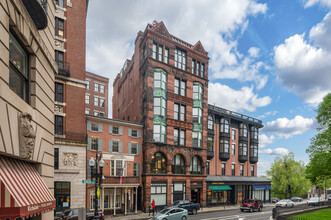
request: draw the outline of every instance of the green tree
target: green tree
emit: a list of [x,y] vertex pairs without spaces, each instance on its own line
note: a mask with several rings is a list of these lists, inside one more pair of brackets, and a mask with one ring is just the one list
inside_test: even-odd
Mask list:
[[310,160],[306,170],[306,176],[314,185],[327,187],[327,183],[331,176],[331,93],[329,93],[323,100],[320,104],[317,110],[317,114],[316,118],[319,126],[317,129],[318,133],[316,136],[311,139],[311,145],[307,148],[306,152],[309,156]]
[[[285,198],[289,198],[293,196],[303,196],[307,193],[310,186],[310,182],[305,177],[305,167],[303,162],[299,162],[294,160],[294,153],[290,153],[282,157],[276,157],[270,169],[266,173],[270,178],[272,180],[271,191],[273,197]],[[289,184],[292,192],[288,192],[288,186]]]

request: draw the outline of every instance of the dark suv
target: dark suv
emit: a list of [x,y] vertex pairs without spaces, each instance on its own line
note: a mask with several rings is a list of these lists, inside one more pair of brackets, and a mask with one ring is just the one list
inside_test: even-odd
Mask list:
[[242,212],[246,210],[251,212],[256,211],[262,211],[263,205],[262,201],[260,200],[254,199],[250,199],[248,200],[244,203],[242,204],[240,208]]

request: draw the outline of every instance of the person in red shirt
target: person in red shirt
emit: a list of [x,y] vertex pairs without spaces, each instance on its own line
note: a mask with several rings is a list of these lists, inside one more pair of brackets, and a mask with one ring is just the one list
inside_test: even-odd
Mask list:
[[153,215],[154,217],[155,207],[155,202],[154,198],[152,202]]

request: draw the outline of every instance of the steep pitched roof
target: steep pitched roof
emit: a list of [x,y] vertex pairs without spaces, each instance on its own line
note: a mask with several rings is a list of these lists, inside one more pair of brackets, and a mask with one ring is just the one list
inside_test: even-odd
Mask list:
[[159,23],[155,21],[153,22],[154,28],[153,26],[152,30],[166,37],[171,39],[171,36],[168,31],[163,22],[164,21],[159,22]]
[[200,39],[193,47],[192,49],[207,56],[208,55],[206,51],[205,51],[203,46],[201,42],[200,43]]

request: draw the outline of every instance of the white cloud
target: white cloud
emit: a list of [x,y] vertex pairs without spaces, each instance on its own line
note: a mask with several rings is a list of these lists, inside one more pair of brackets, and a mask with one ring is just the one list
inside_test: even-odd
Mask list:
[[257,118],[262,119],[267,118],[265,117],[272,115],[270,116],[274,116],[279,113],[277,112],[279,111],[271,111],[264,113],[264,114],[257,117]]
[[260,134],[259,137],[259,147],[262,148],[263,148],[268,145],[273,143],[275,139],[275,136],[274,135],[268,136],[264,134]]
[[274,62],[277,69],[277,78],[288,90],[293,92],[305,102],[314,106],[316,106],[322,101],[323,97],[331,91],[331,76],[330,72],[331,66],[331,42],[330,38],[331,28],[331,15],[330,13],[325,16],[323,21],[312,28],[309,36],[311,43],[308,43],[305,39],[305,34],[298,35],[298,34],[292,36],[286,39],[284,43],[274,47]]
[[266,171],[270,169],[272,163],[271,162],[259,161],[258,160],[257,167],[257,174],[258,176],[265,175],[266,177]]
[[239,76],[237,78],[243,80],[255,80],[252,76],[257,76],[256,80],[259,87],[264,86],[268,77],[257,74],[260,69],[266,66],[261,63],[257,63],[252,60],[249,62],[245,61],[245,57],[236,52],[237,44],[236,36],[245,30],[247,26],[249,17],[265,13],[268,5],[259,3],[255,0],[226,0],[220,1],[208,0],[200,1],[182,0],[179,5],[177,0],[159,1],[150,0],[134,1],[125,0],[117,1],[98,0],[89,5],[87,20],[87,69],[110,78],[110,85],[120,70],[126,59],[131,59],[134,47],[134,42],[136,35],[139,30],[144,31],[146,25],[154,20],[163,21],[170,33],[192,44],[200,40],[211,58],[209,70],[220,72],[226,67],[231,70],[231,65],[235,65],[237,69],[242,65],[251,72],[249,76],[251,78]]
[[288,149],[284,148],[276,148],[274,149],[269,149],[259,150],[259,154],[265,154],[269,155],[282,156],[287,155],[290,151]]
[[251,57],[258,57],[259,55],[260,49],[256,47],[253,47],[249,48],[248,52]]
[[271,103],[271,99],[268,95],[260,98],[258,95],[253,92],[253,87],[249,88],[250,87],[243,87],[239,90],[235,90],[225,85],[218,83],[209,83],[208,94],[208,100],[210,104],[214,104],[223,108],[230,109],[228,110],[236,111],[245,110],[250,112],[255,111],[257,107],[262,107],[266,106]]
[[304,3],[304,8],[312,7],[313,6],[317,4],[331,8],[331,0],[303,0],[305,4]]
[[302,116],[298,115],[296,117],[292,119],[284,118],[279,118],[266,124],[265,128],[263,128],[263,132],[272,133],[278,135],[278,136],[288,138],[294,135],[302,134],[303,133],[314,128],[315,124],[313,118],[303,118]]

